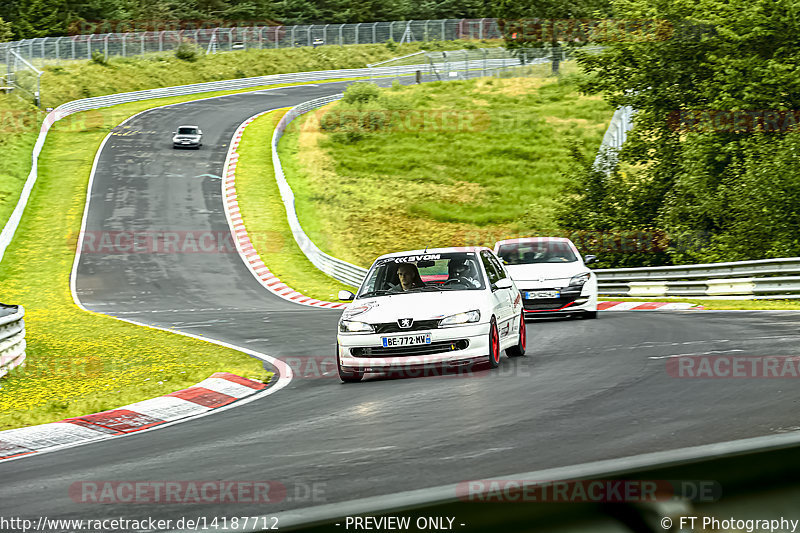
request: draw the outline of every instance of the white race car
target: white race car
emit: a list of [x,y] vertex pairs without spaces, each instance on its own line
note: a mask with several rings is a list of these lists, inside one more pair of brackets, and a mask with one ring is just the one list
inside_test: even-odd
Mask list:
[[583,259],[575,246],[569,239],[553,237],[534,237],[504,240],[496,243],[495,252],[504,264],[522,293],[525,316],[529,317],[549,315],[579,315],[585,318],[596,318],[598,297],[597,276],[585,265],[594,261],[596,256],[588,255]]
[[403,375],[417,375],[422,368],[449,369],[485,362],[492,368],[499,366],[501,349],[511,356],[524,356],[526,340],[521,294],[495,254],[487,248],[470,247],[409,251],[383,255],[375,261],[356,295],[343,290],[338,294],[341,300],[354,300],[339,320],[336,352],[339,375],[344,382],[359,381],[366,372],[397,372]]

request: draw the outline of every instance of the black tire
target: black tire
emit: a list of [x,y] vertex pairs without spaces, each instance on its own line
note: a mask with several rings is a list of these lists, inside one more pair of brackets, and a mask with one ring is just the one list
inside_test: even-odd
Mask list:
[[490,323],[489,342],[489,353],[487,357],[489,368],[496,368],[499,366],[500,354],[500,348],[499,333],[495,319],[493,316]]
[[518,344],[505,350],[508,357],[520,357],[525,355],[526,349],[526,339],[527,337],[525,325],[524,312],[520,315],[520,331],[519,335]]
[[359,382],[362,380],[364,373],[356,371],[357,372],[349,372],[343,371],[340,363],[339,352],[339,347],[337,343],[335,356],[337,363],[337,367],[339,376],[342,381],[346,383],[350,383]]
[[582,313],[582,318],[587,319],[596,319],[598,315],[598,311],[586,311]]

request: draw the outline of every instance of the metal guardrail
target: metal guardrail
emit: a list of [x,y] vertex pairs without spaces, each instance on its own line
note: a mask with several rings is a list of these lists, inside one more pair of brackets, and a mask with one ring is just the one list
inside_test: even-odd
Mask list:
[[0,304],[0,377],[4,376],[12,369],[24,363],[26,356],[25,350],[26,348],[24,314],[24,308],[20,306]]
[[319,249],[305,233],[301,226],[297,216],[293,191],[286,180],[278,154],[278,144],[286,129],[287,125],[296,118],[309,111],[343,98],[343,93],[330,96],[324,97],[302,103],[292,108],[284,115],[275,128],[271,143],[272,154],[275,176],[286,212],[288,222],[298,245],[305,255],[319,270],[344,283],[359,288],[368,270],[329,255]]
[[211,82],[114,94],[77,100],[63,104],[52,111],[45,117],[32,153],[32,167],[14,210],[0,233],[0,262],[12,239],[20,222],[38,174],[38,160],[48,132],[54,123],[74,113],[142,100],[197,94],[215,91],[244,89],[277,84],[297,83],[372,76],[383,76],[396,75],[397,69],[391,68],[375,68],[345,69],[281,74]]
[[627,138],[627,133],[633,126],[633,119],[634,111],[632,107],[628,106],[624,106],[616,109],[601,143],[599,150],[594,163],[594,167],[608,174],[616,166],[617,158],[617,153],[622,147]]
[[600,294],[606,296],[645,297],[662,296],[685,297],[744,297],[762,299],[800,298],[800,257],[747,261],[656,267],[647,267],[594,270],[598,278]]

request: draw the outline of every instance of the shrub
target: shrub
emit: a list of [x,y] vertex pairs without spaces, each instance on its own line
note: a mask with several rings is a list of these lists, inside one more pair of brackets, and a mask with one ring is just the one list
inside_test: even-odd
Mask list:
[[378,86],[370,82],[361,82],[357,83],[353,83],[345,90],[343,98],[344,102],[357,105],[359,107],[367,103],[372,100],[377,99],[379,95],[379,90]]
[[394,52],[397,48],[397,44],[394,40],[390,39],[385,43],[386,48]]
[[195,62],[202,56],[203,52],[199,46],[192,41],[184,40],[175,50],[175,57],[184,61]]
[[108,60],[103,52],[99,51],[93,51],[92,54],[91,61],[96,64],[107,66],[108,64]]

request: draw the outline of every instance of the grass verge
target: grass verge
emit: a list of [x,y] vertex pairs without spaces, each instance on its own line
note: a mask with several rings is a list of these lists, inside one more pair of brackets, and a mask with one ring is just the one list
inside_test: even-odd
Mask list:
[[270,142],[276,124],[289,108],[268,113],[252,122],[245,130],[238,149],[239,157],[236,172],[236,187],[241,215],[252,241],[262,260],[275,275],[292,288],[306,295],[320,300],[337,301],[337,293],[339,289],[352,290],[349,286],[342,284],[318,270],[305,256],[297,245],[287,221],[285,211],[274,175]]
[[[443,246],[493,244],[499,238],[559,231],[555,219],[571,144],[576,142],[588,156],[596,152],[613,111],[600,97],[580,95],[574,66],[567,67],[574,70],[559,78],[535,77],[501,79],[487,78],[386,89],[366,105],[338,102],[317,113],[309,114],[281,140],[279,153],[289,180],[296,193],[299,218],[309,236],[327,253],[367,267],[377,255],[398,250]],[[353,133],[352,116],[368,117],[369,125]]]
[[229,93],[221,92],[138,102],[80,114],[55,124],[50,133],[39,161],[39,177],[19,229],[0,266],[4,302],[25,305],[29,364],[3,379],[0,397],[0,430],[49,422],[112,408],[168,393],[194,384],[216,371],[226,371],[257,379],[270,378],[259,361],[239,352],[189,338],[122,322],[103,315],[81,311],[73,303],[68,285],[74,254],[74,237],[79,231],[84,207],[86,187],[95,153],[109,129],[128,116],[150,108]]

